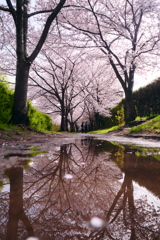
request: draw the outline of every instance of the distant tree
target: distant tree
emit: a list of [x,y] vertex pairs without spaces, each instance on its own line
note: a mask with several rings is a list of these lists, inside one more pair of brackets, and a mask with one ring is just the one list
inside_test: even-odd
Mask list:
[[[35,100],[36,102],[40,109],[48,113],[52,114],[52,116],[59,115],[61,116],[61,131],[68,131],[68,127],[70,126],[70,131],[75,131],[76,126],[78,126],[77,121],[81,118],[86,121],[88,121],[92,124],[95,113],[102,113],[106,115],[108,112],[108,106],[114,91],[120,86],[112,86],[114,82],[115,78],[109,73],[110,71],[104,67],[103,61],[100,62],[93,58],[91,59],[86,51],[73,48],[69,48],[59,41],[57,43],[57,47],[47,41],[45,45],[45,51],[44,49],[33,66],[33,72],[35,73],[30,74],[31,81],[30,94],[30,98]],[[37,102],[43,102],[43,110],[42,105]]]
[[30,76],[31,81],[30,85],[32,86],[30,90],[30,99],[38,99],[35,101],[43,101],[45,109],[44,111],[50,113],[48,114],[60,115],[61,121],[60,127],[61,131],[68,131],[70,124],[70,130],[75,132],[75,125],[79,118],[83,115],[84,107],[84,97],[83,95],[84,91],[90,83],[90,81],[85,79],[86,74],[86,70],[82,67],[83,63],[83,59],[79,56],[82,54],[78,52],[75,54],[73,50],[70,51],[62,47],[60,49],[52,48],[42,52],[41,57],[41,61],[36,62],[33,67],[33,72]]
[[[158,18],[159,14],[157,8],[158,1],[141,1],[137,0],[131,1],[132,0],[118,1],[120,2],[107,0],[109,1],[101,0],[103,1],[89,0],[85,2],[77,0],[73,5],[72,12],[66,15],[65,19],[71,26],[70,30],[76,31],[77,30],[81,32],[79,37],[81,46],[85,46],[81,43],[84,42],[89,48],[94,47],[99,48],[106,57],[110,64],[117,78],[121,84],[125,94],[126,101],[125,118],[126,122],[134,120],[136,113],[132,94],[133,90],[135,73],[139,66],[144,65],[144,56],[148,57],[147,61],[149,62],[149,53],[155,53],[157,44],[160,39],[158,26],[159,22]],[[66,23],[66,28],[70,28]],[[81,35],[84,34],[85,38]]]
[[106,116],[110,114],[109,109],[119,101],[122,97],[117,95],[116,92],[119,92],[120,84],[117,84],[117,83],[116,79],[111,70],[110,66],[109,65],[106,69],[106,63],[105,65],[103,59],[100,61],[96,59],[92,60],[90,64],[90,78],[93,80],[85,91],[86,98],[84,99],[85,103],[85,108],[84,119],[88,120],[90,124],[90,128],[93,130],[100,128],[100,116]]
[[[1,23],[1,29],[4,30],[3,34],[4,36],[2,41],[1,39],[1,46],[5,45],[5,41],[6,39],[5,34],[10,33],[5,31],[8,25],[10,25],[11,19],[12,18],[15,27],[14,36],[14,40],[16,43],[15,51],[16,50],[16,80],[15,89],[13,110],[12,114],[11,123],[16,124],[24,124],[29,125],[29,120],[27,114],[27,106],[26,102],[27,98],[28,82],[29,73],[31,65],[37,56],[41,49],[49,33],[52,23],[57,17],[60,11],[63,7],[66,1],[67,0],[63,0],[55,1],[49,4],[36,1],[35,4],[35,11],[32,11],[31,1],[25,0],[15,0],[17,1],[6,0],[4,4],[0,4],[0,10],[7,14],[8,22]],[[37,16],[41,17],[41,22],[36,20],[37,26],[37,30],[40,36],[36,35],[36,43],[31,40],[35,33],[33,22],[31,19],[35,20]],[[42,33],[39,29],[41,25],[43,28]],[[46,14],[44,19],[44,14]],[[11,49],[9,46],[9,50]],[[11,57],[15,58],[15,56]]]

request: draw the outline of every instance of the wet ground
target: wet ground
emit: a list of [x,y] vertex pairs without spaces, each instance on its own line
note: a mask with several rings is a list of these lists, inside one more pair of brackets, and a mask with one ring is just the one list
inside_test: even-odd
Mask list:
[[46,135],[39,137],[27,137],[21,138],[21,141],[4,141],[1,146],[0,159],[0,184],[1,188],[0,197],[0,240],[21,240],[26,239],[30,236],[34,236],[41,240],[80,240],[90,239],[105,240],[112,239],[121,240],[160,239],[160,188],[159,184],[160,180],[160,145],[158,141],[132,138],[128,139],[121,136],[109,135],[95,135],[80,134],[70,135],[71,134],[61,137],[58,135],[53,138]]

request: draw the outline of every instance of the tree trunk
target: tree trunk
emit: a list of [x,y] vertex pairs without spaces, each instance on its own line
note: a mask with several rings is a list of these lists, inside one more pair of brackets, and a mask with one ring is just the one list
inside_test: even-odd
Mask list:
[[30,64],[23,60],[19,61],[18,61],[17,65],[16,84],[14,96],[14,102],[12,114],[12,119],[11,117],[10,123],[15,124],[23,124],[27,126],[29,125],[29,119],[27,113],[27,96],[28,82],[28,78],[29,74]]
[[60,130],[63,131],[67,131],[66,120],[66,114],[65,107],[63,106],[61,106],[61,126]]
[[63,114],[61,116],[61,124],[60,131],[65,131],[65,118]]
[[69,131],[68,124],[68,114],[66,112],[65,119],[65,131]]
[[70,132],[75,132],[75,126],[74,122],[70,122]]
[[125,90],[125,122],[128,123],[132,121],[136,118],[136,113],[135,106],[134,102],[133,95],[132,91],[127,90],[126,92]]

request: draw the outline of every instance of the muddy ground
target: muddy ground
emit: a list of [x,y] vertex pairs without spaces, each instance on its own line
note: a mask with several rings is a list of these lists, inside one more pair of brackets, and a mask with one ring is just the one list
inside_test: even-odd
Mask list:
[[108,141],[113,141],[118,142],[123,144],[127,144],[140,145],[148,147],[160,147],[160,134],[151,134],[147,133],[135,134],[130,134],[128,133],[128,129],[124,129],[120,131],[119,130],[108,133],[102,134],[96,134],[74,133],[53,133],[51,134],[34,131],[30,129],[23,129],[22,127],[22,131],[17,130],[13,131],[4,131],[0,130],[0,146],[14,144],[34,143],[57,142],[62,143],[67,142],[71,142],[71,139],[76,139],[90,137],[101,139]]

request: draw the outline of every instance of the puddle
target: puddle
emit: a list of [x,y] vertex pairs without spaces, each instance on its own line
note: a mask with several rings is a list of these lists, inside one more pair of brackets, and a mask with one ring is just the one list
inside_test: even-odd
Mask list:
[[160,189],[159,185],[160,179],[160,149],[154,149],[131,146],[126,146],[113,142],[108,142],[104,140],[98,140],[91,138],[77,139],[69,144],[58,145],[51,143],[45,145],[21,146],[14,146],[6,148],[1,154],[0,189],[0,240],[23,240],[33,235],[40,240],[68,240],[72,239],[77,240],[95,239],[104,240],[112,239],[121,240],[127,240],[160,239],[160,234],[159,230],[160,222]]

